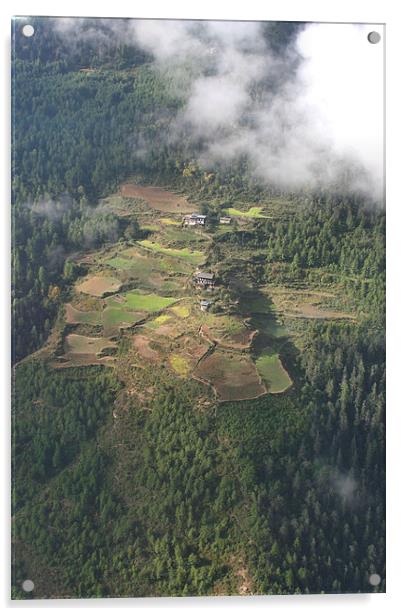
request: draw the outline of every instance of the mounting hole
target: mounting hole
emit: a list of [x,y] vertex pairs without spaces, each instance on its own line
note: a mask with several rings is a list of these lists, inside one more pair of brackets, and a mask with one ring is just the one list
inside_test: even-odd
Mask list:
[[25,37],[32,37],[34,34],[35,30],[33,26],[29,24],[23,25],[22,32]]
[[369,583],[373,586],[377,586],[379,585],[381,581],[381,576],[375,573],[373,574],[371,574],[369,578]]
[[369,33],[367,37],[369,42],[372,44],[376,44],[380,42],[381,38],[381,36],[377,31],[373,31]]
[[24,580],[22,584],[22,587],[25,592],[32,592],[34,588],[34,584],[32,580],[26,579],[28,580]]

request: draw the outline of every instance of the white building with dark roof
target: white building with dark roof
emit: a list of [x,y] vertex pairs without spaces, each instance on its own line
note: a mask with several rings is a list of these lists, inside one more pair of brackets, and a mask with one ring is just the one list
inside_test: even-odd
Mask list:
[[194,275],[194,280],[196,284],[201,285],[205,287],[213,287],[215,284],[215,277],[213,273],[209,272],[196,272]]
[[197,213],[193,213],[190,215],[185,215],[182,222],[183,226],[188,226],[205,225],[206,217],[206,215],[202,215]]

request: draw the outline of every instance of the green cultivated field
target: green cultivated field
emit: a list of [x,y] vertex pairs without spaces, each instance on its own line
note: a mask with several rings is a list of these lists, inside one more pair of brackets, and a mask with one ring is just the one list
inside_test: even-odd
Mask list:
[[223,210],[225,214],[236,217],[257,218],[271,218],[261,213],[264,208],[260,206],[252,206],[248,211],[244,211],[233,208],[228,208]]
[[126,324],[128,326],[133,324],[143,319],[145,315],[139,312],[132,312],[120,307],[108,307],[103,311],[102,316],[103,322],[105,327],[122,326]]
[[67,304],[65,308],[66,310],[66,319],[67,323],[76,324],[80,324],[101,325],[100,311],[82,311],[75,308],[70,304]]
[[150,250],[169,256],[183,259],[194,265],[199,265],[204,261],[205,255],[200,251],[192,251],[187,248],[179,249],[167,248],[156,242],[152,242],[149,240],[142,240],[137,242],[142,246]]
[[153,312],[157,312],[165,308],[178,301],[176,298],[164,297],[158,295],[152,294],[147,295],[134,292],[128,292],[120,296],[124,298],[124,302],[120,303],[113,298],[109,299],[108,303],[110,307],[119,309],[124,311],[128,309],[136,311]]
[[169,226],[180,226],[181,224],[181,222],[180,221],[169,218],[161,218],[160,221],[162,223]]
[[117,256],[105,261],[105,265],[107,265],[116,269],[134,269],[139,266],[137,260],[120,257]]
[[168,256],[159,257],[156,255],[152,256],[148,251],[146,255],[139,254],[137,250],[133,248],[122,250],[122,255],[130,260],[132,264],[130,268],[138,277],[147,276],[152,272],[189,273],[192,269],[190,264]]
[[261,377],[268,387],[269,393],[281,393],[287,390],[292,385],[292,381],[283,366],[278,354],[268,347],[267,347],[256,361],[256,367]]

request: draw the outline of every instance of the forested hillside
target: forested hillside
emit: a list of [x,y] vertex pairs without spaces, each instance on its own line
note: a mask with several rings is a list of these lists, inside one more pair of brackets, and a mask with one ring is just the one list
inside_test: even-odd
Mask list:
[[[171,140],[175,117],[185,93],[175,89],[173,75],[158,70],[150,54],[126,40],[111,42],[109,25],[85,20],[76,44],[69,47],[51,20],[32,21],[40,36],[26,41],[16,26],[13,56],[12,312],[13,320],[13,475],[12,598],[183,596],[189,595],[378,592],[385,591],[385,213],[360,195],[331,191],[285,189],[256,181],[244,157],[230,165],[207,169],[198,161],[195,140]],[[198,363],[213,353],[222,344],[221,356],[258,366],[261,358],[286,375],[290,384],[275,391],[268,386],[256,399],[220,399],[207,378],[197,378]],[[133,180],[142,186],[165,187],[209,218],[200,234],[184,228],[178,204],[161,211],[138,198],[122,197],[121,183]],[[214,301],[201,330],[216,338],[203,356],[206,335],[198,342],[201,295],[190,280],[197,265],[216,273],[217,287],[207,296]],[[274,54],[285,54],[298,27],[293,24],[268,24],[265,33]],[[107,281],[114,292],[81,292],[93,279]],[[74,351],[73,343],[91,345],[103,342],[94,360],[89,350]],[[27,595],[20,586],[25,578],[34,580],[35,590]],[[108,43],[100,45],[92,29],[99,27]],[[143,295],[160,307],[144,309]],[[222,227],[220,217],[231,214],[231,226]],[[369,581],[374,572],[382,579],[378,586]],[[238,336],[252,330],[246,345]],[[189,321],[188,332],[177,329]],[[216,322],[227,328],[222,336]]]

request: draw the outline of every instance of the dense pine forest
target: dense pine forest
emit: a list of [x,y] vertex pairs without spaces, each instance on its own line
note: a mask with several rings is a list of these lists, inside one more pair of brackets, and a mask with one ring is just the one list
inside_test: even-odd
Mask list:
[[[318,190],[289,190],[260,184],[250,173],[245,159],[207,172],[197,160],[197,143],[169,139],[173,119],[186,95],[174,87],[174,76],[156,71],[151,55],[133,43],[113,41],[105,23],[98,24],[108,44],[88,35],[69,47],[50,19],[34,21],[36,36],[26,41],[15,24],[13,57],[12,308],[13,405],[12,598],[183,596],[226,594],[385,592],[385,214],[360,195]],[[334,307],[352,313],[351,319],[290,318],[289,333],[279,352],[294,384],[284,393],[237,401],[216,402],[200,380],[176,378],[159,367],[145,377],[153,395],[145,399],[130,393],[126,348],[129,338],[119,333],[114,368],[102,365],[55,368],[47,350],[61,333],[65,302],[70,302],[77,280],[88,272],[82,256],[104,248],[147,238],[152,231],[140,222],[141,210],[122,216],[103,202],[121,183],[134,176],[145,185],[163,186],[187,196],[209,217],[207,266],[219,268],[220,281],[228,287],[216,301],[242,307],[242,290],[232,282],[234,273],[253,289],[289,289],[297,294],[320,287],[337,293]],[[275,216],[252,219],[221,232],[217,221],[224,211],[240,203],[249,205],[275,202]],[[274,54],[283,55],[297,30],[294,24],[269,24],[265,32]],[[20,586],[25,578],[35,581],[35,590],[28,596]],[[373,587],[369,575],[377,573],[382,583]],[[87,20],[82,29],[91,33],[95,23]]]

